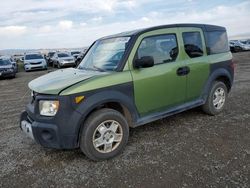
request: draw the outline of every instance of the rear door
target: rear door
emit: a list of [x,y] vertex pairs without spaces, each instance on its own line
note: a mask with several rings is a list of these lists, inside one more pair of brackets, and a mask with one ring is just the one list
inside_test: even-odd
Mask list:
[[187,93],[186,100],[188,101],[192,101],[198,99],[201,95],[203,89],[207,79],[208,79],[209,73],[209,60],[207,55],[205,42],[204,35],[202,29],[198,28],[187,28],[183,27],[185,28],[179,28],[179,29],[184,47],[182,48],[184,56],[186,66],[188,67],[190,71],[187,75]]
[[[183,67],[185,62],[181,60],[179,50],[180,52],[178,29],[172,28],[170,29],[163,29],[155,31],[142,34],[138,39],[130,55],[129,59],[129,63],[134,85],[135,102],[140,115],[146,115],[153,112],[159,112],[178,105],[185,101],[186,93],[186,75],[177,75],[177,70],[181,67]],[[152,67],[146,68],[134,69],[132,64],[134,59],[143,57],[144,56],[153,56],[155,65]]]

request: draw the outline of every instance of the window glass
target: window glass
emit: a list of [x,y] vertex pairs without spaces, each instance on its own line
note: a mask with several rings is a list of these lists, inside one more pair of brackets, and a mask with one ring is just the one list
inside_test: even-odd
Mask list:
[[9,60],[5,59],[0,59],[0,66],[8,65],[12,64],[11,63]]
[[213,31],[211,32],[207,32],[207,42],[208,54],[214,54],[221,53],[229,51],[228,41],[226,31]]
[[141,43],[138,49],[137,54],[137,55],[139,59],[144,56],[152,56],[154,60],[154,64],[158,64],[170,62],[175,61],[178,55],[178,48],[175,34],[168,34],[166,35],[162,35],[144,38]]
[[116,38],[111,38],[99,40],[95,42],[93,46],[89,49],[87,53],[84,57],[81,63],[78,68],[81,69],[87,69],[103,71],[115,71],[120,64],[121,62],[130,40],[130,37],[114,37]]
[[58,57],[60,58],[69,57],[69,54],[65,53],[58,53]]
[[202,41],[201,37],[200,32],[185,32],[181,35],[183,35],[183,38],[185,51],[190,58],[193,58],[203,56],[203,52]]
[[43,56],[39,54],[28,54],[26,55],[25,56],[25,60],[39,59],[43,59]]

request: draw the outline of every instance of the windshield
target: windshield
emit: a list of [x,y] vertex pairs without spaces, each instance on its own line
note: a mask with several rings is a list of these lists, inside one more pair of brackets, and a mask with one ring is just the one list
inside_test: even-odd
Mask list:
[[65,53],[59,53],[58,56],[59,58],[68,57],[69,57],[69,55]]
[[43,59],[43,56],[39,54],[28,54],[30,55],[26,55],[25,58],[26,60],[39,59]]
[[0,66],[9,65],[12,63],[10,61],[6,59],[7,60],[1,59],[0,60]]
[[126,49],[128,43],[130,39],[130,37],[119,37],[115,38],[107,39],[96,41],[95,43],[88,52],[78,67],[80,69],[92,69],[102,71],[114,71],[118,66],[121,60]]
[[50,57],[51,57],[56,53],[54,52],[49,52],[48,55]]
[[80,52],[71,52],[71,56],[72,55],[80,54]]

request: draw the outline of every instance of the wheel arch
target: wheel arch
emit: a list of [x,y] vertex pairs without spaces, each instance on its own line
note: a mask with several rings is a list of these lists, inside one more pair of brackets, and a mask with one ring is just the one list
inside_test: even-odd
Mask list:
[[219,68],[219,69],[214,70],[210,75],[207,81],[203,90],[202,98],[206,100],[206,99],[214,81],[222,81],[226,86],[228,90],[228,92],[230,91],[233,83],[233,77],[227,69],[223,68]]
[[78,140],[78,144],[80,138],[81,132],[84,126],[84,123],[91,114],[97,110],[104,108],[108,108],[116,110],[122,114],[126,119],[128,123],[129,127],[133,127],[139,116],[136,108],[134,104],[134,96],[130,96],[126,95],[125,94],[118,91],[102,91],[104,92],[99,92],[90,96],[85,98],[87,99],[82,102],[82,104],[76,110],[80,113],[81,113],[82,117],[77,128]]

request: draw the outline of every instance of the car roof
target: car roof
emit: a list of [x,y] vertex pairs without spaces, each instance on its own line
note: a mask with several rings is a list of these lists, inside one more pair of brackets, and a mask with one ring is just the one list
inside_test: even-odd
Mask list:
[[0,56],[0,60],[9,60],[11,59],[5,56]]
[[65,54],[69,54],[69,52],[65,51],[61,51],[57,52],[57,54],[61,53]]
[[100,38],[99,40],[111,38],[120,37],[129,37],[137,35],[140,35],[146,32],[147,32],[159,29],[173,28],[180,27],[193,27],[200,28],[205,31],[226,31],[225,27],[215,25],[203,24],[187,23],[184,23],[180,24],[174,24],[164,25],[149,27],[147,28],[134,30],[120,33],[104,37]]
[[25,53],[25,55],[42,55],[42,54],[38,52],[33,52],[35,53],[29,52],[31,53]]

